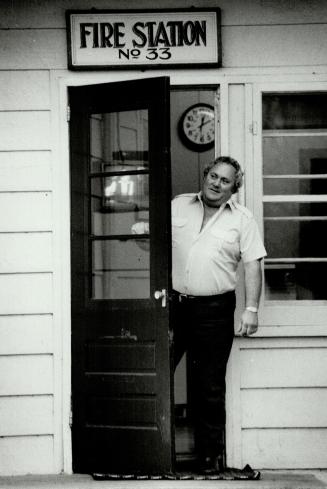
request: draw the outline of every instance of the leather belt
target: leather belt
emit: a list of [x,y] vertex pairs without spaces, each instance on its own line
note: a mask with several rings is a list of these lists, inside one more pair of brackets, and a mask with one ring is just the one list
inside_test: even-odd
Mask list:
[[216,295],[204,296],[196,296],[178,292],[173,290],[172,293],[172,297],[179,302],[183,302],[189,300],[196,300],[206,302],[204,301],[220,300],[224,300],[230,295],[234,295],[236,291],[230,291],[220,294]]

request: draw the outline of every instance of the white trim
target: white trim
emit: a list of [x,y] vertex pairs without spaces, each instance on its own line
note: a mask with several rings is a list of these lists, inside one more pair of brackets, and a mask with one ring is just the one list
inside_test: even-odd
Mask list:
[[244,178],[244,184],[240,192],[240,203],[247,206],[253,213],[254,208],[253,193],[250,189],[252,189],[254,184],[253,179],[254,175],[253,168],[253,119],[253,85],[248,83],[245,86],[245,101],[244,105],[245,109],[244,120],[244,126],[245,134],[244,138],[245,142],[245,146],[244,151],[245,151],[244,168],[245,173]]
[[214,149],[215,153],[215,158],[216,158],[220,155],[221,149],[221,135],[220,131],[221,125],[221,119],[220,102],[221,96],[220,91],[220,87],[218,86],[214,93],[214,102],[215,122],[216,120],[215,127],[215,145]]
[[[220,154],[229,154],[229,84],[236,83],[245,84],[245,130],[246,198],[262,230],[263,223],[262,202],[256,203],[257,195],[262,195],[262,166],[261,143],[262,139],[261,106],[261,93],[265,91],[290,91],[320,90],[327,91],[327,67],[294,67],[291,73],[283,74],[280,68],[202,70],[183,70],[171,72],[164,70],[145,72],[69,72],[65,70],[51,70],[50,80],[51,86],[51,105],[53,157],[53,185],[54,283],[54,311],[55,377],[54,389],[55,399],[54,434],[55,472],[72,473],[72,458],[71,431],[69,425],[71,390],[71,323],[70,300],[70,213],[69,158],[69,131],[66,117],[67,97],[67,87],[163,76],[170,76],[172,85],[220,85],[221,112],[220,117]],[[236,339],[234,350],[231,374],[234,386],[230,400],[234,410],[232,425],[228,434],[228,460],[232,466],[241,466],[241,437],[238,351],[241,345],[250,340]],[[259,336],[326,336],[326,330],[324,324],[314,326],[266,326],[259,329]],[[256,121],[258,128],[256,135],[247,130],[252,121]]]
[[[88,85],[154,77],[171,74],[154,72],[138,73],[134,72],[88,73],[72,73],[60,70],[51,72],[51,96],[53,140],[53,177],[54,241],[54,321],[56,353],[55,372],[55,393],[56,397],[55,432],[55,464],[54,471],[59,472],[72,473],[72,449],[71,430],[69,425],[71,406],[71,306],[70,302],[71,290],[71,279],[70,272],[71,268],[70,253],[70,192],[69,125],[67,121],[68,87],[73,86]],[[178,84],[190,85],[199,84],[219,84],[216,78],[204,76],[206,72],[201,72],[201,77],[177,77],[171,76],[171,85]],[[228,97],[225,96],[227,115],[224,119],[224,128],[221,138],[225,138],[224,129],[228,132]],[[228,85],[225,83],[225,94],[228,95]]]
[[264,258],[265,264],[274,263],[299,263],[316,262],[320,263],[321,262],[327,262],[327,258],[313,258],[308,257],[304,258]]
[[63,416],[62,407],[63,399],[62,380],[65,379],[62,362],[62,333],[61,306],[62,302],[61,285],[60,281],[61,277],[60,262],[58,254],[61,246],[60,239],[58,213],[58,204],[61,200],[58,192],[61,186],[57,186],[59,165],[55,162],[60,160],[56,158],[56,147],[58,128],[57,124],[56,111],[57,106],[55,99],[54,85],[50,75],[50,93],[51,115],[51,135],[52,139],[51,164],[53,183],[52,187],[53,203],[52,215],[53,215],[53,281],[53,346],[54,392],[53,400],[54,404],[53,410],[54,450],[54,473],[61,472],[63,455],[62,450],[62,438]]
[[229,155],[229,85],[224,82],[220,84],[220,155]]
[[265,195],[262,197],[262,201],[265,202],[326,202],[327,200],[327,194],[307,195],[302,195],[298,194],[300,195]]
[[327,216],[281,216],[279,217],[266,217],[265,216],[264,221],[294,221],[298,222],[303,221],[311,221],[309,222],[316,221],[323,221],[327,220]]
[[[61,407],[60,426],[60,447],[55,448],[56,460],[56,472],[72,473],[71,434],[69,424],[71,389],[71,348],[70,287],[70,214],[69,139],[68,123],[66,119],[67,95],[67,80],[63,79],[57,73],[51,72],[51,93],[53,128],[53,195],[54,241],[54,288],[54,303],[55,319],[54,324],[56,351],[57,359],[55,369],[56,385],[60,386],[60,398]],[[55,422],[59,423],[59,417],[55,417]],[[58,426],[55,431],[59,431]]]
[[267,138],[288,137],[303,137],[303,136],[307,137],[326,136],[327,134],[327,130],[310,130],[312,131],[306,130],[263,130],[263,137]]
[[[254,147],[254,181],[252,191],[255,193],[253,197],[255,205],[255,209],[254,213],[258,222],[263,227],[263,203],[268,202],[326,202],[327,195],[263,195],[262,187],[263,183],[262,167],[263,167],[262,143],[263,137],[276,136],[276,132],[268,132],[262,130],[262,97],[264,93],[297,93],[321,91],[327,92],[327,83],[319,81],[295,80],[291,82],[286,81],[279,81],[260,83],[254,86],[254,119],[257,123],[258,128],[257,133],[253,135]],[[281,301],[278,308],[272,304],[272,301],[267,301],[261,300],[259,316],[264,327],[260,329],[260,335],[268,333],[268,329],[270,335],[283,335],[288,333],[286,328],[290,328],[290,308],[293,308],[293,322],[298,326],[294,326],[295,335],[303,335],[305,330],[308,335],[317,334],[316,328],[319,328],[319,333],[323,327],[323,319],[327,314],[326,302],[322,303],[322,311],[319,307],[319,314],[312,313],[310,321],[315,321],[315,324],[304,324],[300,326],[301,320],[297,317],[299,313],[299,307],[304,301],[297,301],[293,305],[288,301]],[[317,310],[317,301],[307,301],[305,305],[313,309]],[[317,131],[314,133],[310,131],[305,131],[305,134],[310,136],[320,134],[326,136],[325,131]],[[280,136],[290,135],[283,131],[279,131]],[[279,327],[279,323],[283,323],[283,327]],[[264,286],[262,295],[264,295]],[[283,174],[280,178],[284,178]],[[325,328],[325,336],[327,332]]]
[[267,174],[263,175],[263,179],[305,179],[309,180],[316,179],[325,179],[327,178],[327,174],[287,174],[283,175],[277,174],[279,175],[268,174],[270,175]]
[[235,338],[233,344],[228,364],[226,379],[226,451],[227,465],[233,467],[242,468],[242,425],[241,418],[242,414],[240,381],[241,377],[240,360],[239,362],[240,355],[239,351],[240,345],[240,338]]

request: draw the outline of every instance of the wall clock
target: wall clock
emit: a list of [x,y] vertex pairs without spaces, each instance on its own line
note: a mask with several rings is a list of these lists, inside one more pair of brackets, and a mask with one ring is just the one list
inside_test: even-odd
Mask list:
[[179,134],[181,139],[185,146],[194,151],[201,152],[208,150],[214,146],[215,130],[214,109],[211,105],[204,103],[197,103],[186,109],[180,118],[178,125]]

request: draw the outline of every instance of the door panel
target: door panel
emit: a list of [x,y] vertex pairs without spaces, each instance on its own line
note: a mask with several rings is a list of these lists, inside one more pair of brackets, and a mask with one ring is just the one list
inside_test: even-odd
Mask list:
[[171,471],[173,457],[171,415],[171,365],[169,333],[169,305],[155,298],[155,290],[170,290],[170,177],[169,78],[162,78],[70,88],[69,95],[71,110],[70,134],[71,146],[71,210],[72,226],[71,249],[72,275],[72,318],[73,468],[74,472],[161,473]]

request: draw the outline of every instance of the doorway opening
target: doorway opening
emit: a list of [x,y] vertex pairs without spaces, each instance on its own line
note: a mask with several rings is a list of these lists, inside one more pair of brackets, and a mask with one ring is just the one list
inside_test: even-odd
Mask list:
[[[181,130],[181,119],[187,110],[198,104],[208,105],[214,109],[219,103],[219,92],[216,86],[199,86],[179,87],[173,86],[170,95],[171,119],[170,123],[171,129],[171,166],[172,198],[183,193],[197,193],[201,187],[204,166],[215,158],[215,150],[220,151],[216,140],[214,145],[207,144],[202,148],[185,143]],[[193,428],[190,400],[190,390],[192,381],[188,364],[187,353],[181,360],[175,371],[174,382],[175,438],[176,470],[182,470],[191,471],[194,466],[195,458]],[[218,134],[219,120],[215,120],[216,134]],[[216,118],[219,111],[215,110]]]

